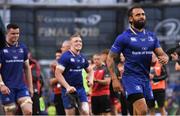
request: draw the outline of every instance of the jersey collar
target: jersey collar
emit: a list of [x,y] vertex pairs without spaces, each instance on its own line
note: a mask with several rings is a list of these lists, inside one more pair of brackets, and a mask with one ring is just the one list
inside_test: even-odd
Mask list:
[[[139,32],[140,34],[140,32],[132,28],[132,26],[129,27],[129,28],[132,33],[136,35],[138,35]],[[143,31],[144,35],[146,32],[144,28]]]
[[14,45],[9,44],[6,40],[6,46],[9,47],[18,47],[19,43],[18,45],[18,42]]

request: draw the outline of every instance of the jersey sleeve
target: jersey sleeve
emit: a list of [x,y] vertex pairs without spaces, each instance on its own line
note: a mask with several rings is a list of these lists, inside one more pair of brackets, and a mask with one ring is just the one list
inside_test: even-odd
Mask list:
[[158,39],[156,35],[154,34],[153,33],[154,40],[155,38],[154,49],[161,47],[160,46],[160,44]]
[[58,64],[58,66],[57,64],[58,68],[59,68],[63,70],[68,66],[69,59],[67,55],[65,54],[64,54],[57,60]]
[[24,44],[22,44],[23,49],[24,53],[24,60],[25,62],[28,58],[28,51],[29,53],[27,46]]
[[85,68],[89,67],[89,63],[87,59],[85,58],[84,57],[85,61],[84,68]]
[[111,52],[119,54],[120,53],[123,51],[125,44],[125,38],[122,34],[118,36],[114,42],[110,50]]

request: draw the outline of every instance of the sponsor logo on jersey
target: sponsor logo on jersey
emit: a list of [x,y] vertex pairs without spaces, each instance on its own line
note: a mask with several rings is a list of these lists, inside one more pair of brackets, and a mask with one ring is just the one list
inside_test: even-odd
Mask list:
[[18,56],[13,56],[13,59],[18,59]]
[[138,40],[134,37],[132,37],[130,38],[132,42],[136,42]]
[[19,50],[19,53],[24,53],[24,51],[21,47]]
[[73,58],[70,59],[71,62],[75,62],[75,59]]
[[137,85],[135,88],[137,90],[141,90],[141,87]]
[[23,60],[13,59],[15,60],[5,60],[6,63],[12,63],[16,62],[17,63],[21,63],[25,61]]
[[3,50],[4,53],[8,53],[8,50],[6,49]]

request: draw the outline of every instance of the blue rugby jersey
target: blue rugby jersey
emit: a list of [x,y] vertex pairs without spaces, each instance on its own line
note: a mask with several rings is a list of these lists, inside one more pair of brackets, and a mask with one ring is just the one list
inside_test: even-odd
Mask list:
[[20,88],[26,86],[23,79],[24,69],[23,71],[24,66],[24,62],[28,59],[28,50],[26,46],[22,43],[19,43],[13,46],[8,45],[3,49],[0,52],[0,56],[1,72],[2,78],[5,84],[6,85],[10,88]]
[[160,46],[159,42],[154,33],[153,33],[149,31],[145,30],[143,32],[139,32],[134,30],[130,29],[128,29],[118,36],[115,41],[111,48],[111,52],[115,53],[119,53],[118,54],[122,52],[126,59],[125,62],[124,68],[124,72],[123,76],[125,77],[129,75],[130,76],[132,76],[136,78],[138,77],[148,79],[149,77],[150,66],[152,57],[152,52],[156,49],[154,48],[159,48]]
[[83,68],[87,68],[89,65],[88,61],[86,59],[82,54],[76,55],[72,53],[69,51],[65,52],[60,58],[59,60],[58,58],[58,63],[59,65],[64,67],[65,69],[63,73],[63,75],[65,79],[68,83],[69,84],[72,86],[78,87],[82,87],[83,85],[82,74],[82,70]]

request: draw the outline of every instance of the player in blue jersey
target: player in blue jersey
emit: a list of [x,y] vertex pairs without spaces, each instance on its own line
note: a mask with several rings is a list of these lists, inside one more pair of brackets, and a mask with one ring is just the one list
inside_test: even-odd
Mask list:
[[[167,63],[169,59],[167,55],[165,53],[160,46],[159,42],[154,33],[153,33],[149,31],[144,28],[146,21],[146,17],[143,8],[139,7],[140,6],[136,6],[129,9],[128,13],[128,17],[130,25],[129,29],[128,29],[118,36],[112,46],[107,59],[107,64],[111,75],[112,81],[113,86],[115,91],[121,91],[123,86],[126,92],[127,98],[128,96],[128,100],[133,106],[133,114],[136,115],[144,115],[147,113],[149,104],[147,105],[149,100],[153,99],[153,96],[151,87],[149,81],[149,74],[152,56],[153,51],[158,57],[159,61],[163,64],[167,64]],[[120,85],[119,81],[116,76],[114,66],[115,68],[115,62],[114,58],[119,57],[120,52],[124,54],[126,61],[125,59],[124,71],[122,79],[122,85]]]
[[[20,106],[24,115],[31,115],[32,113],[32,105],[31,96],[33,95],[33,91],[32,78],[31,71],[29,66],[28,53],[27,47],[23,44],[19,42],[18,43],[20,30],[17,24],[8,24],[7,27],[6,41],[6,45],[0,52],[0,90],[1,98],[4,109],[6,115],[14,115],[16,110],[16,104],[17,102]],[[23,78],[24,70],[26,75],[28,84],[29,86],[29,90],[23,80]]]
[[89,115],[89,108],[87,100],[87,98],[85,90],[83,86],[82,73],[82,69],[85,69],[89,74],[89,81],[92,86],[93,83],[92,72],[90,68],[89,67],[88,61],[86,59],[80,52],[82,48],[82,40],[79,34],[75,34],[70,37],[70,43],[71,45],[70,50],[69,50],[62,54],[62,56],[58,60],[58,64],[56,67],[55,75],[58,80],[63,87],[62,88],[62,97],[63,103],[65,110],[66,115],[75,115],[75,108],[72,104],[71,102],[72,102],[67,95],[68,93],[72,93],[76,92],[81,104],[80,105],[80,114],[85,115]]

